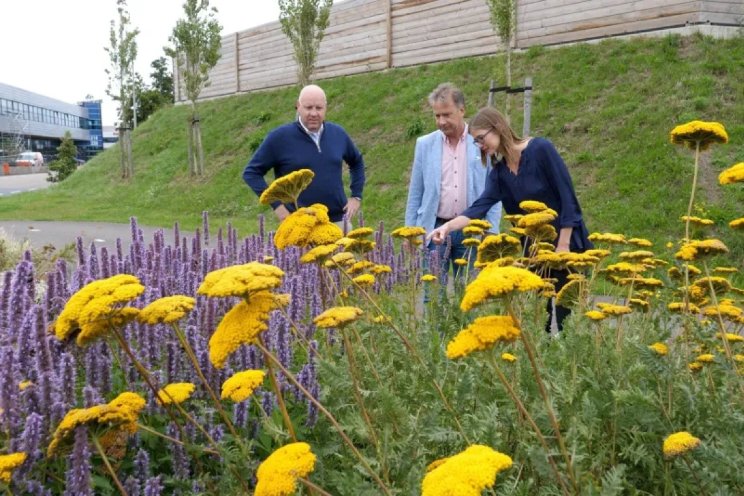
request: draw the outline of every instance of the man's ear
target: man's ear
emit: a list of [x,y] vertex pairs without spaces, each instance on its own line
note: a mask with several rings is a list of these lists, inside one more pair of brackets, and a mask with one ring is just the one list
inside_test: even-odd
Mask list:
[[300,105],[299,100],[295,102],[295,109],[298,110],[299,110]]

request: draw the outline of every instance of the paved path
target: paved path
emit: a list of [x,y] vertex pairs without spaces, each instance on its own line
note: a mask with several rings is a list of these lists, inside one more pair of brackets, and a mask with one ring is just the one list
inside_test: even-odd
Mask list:
[[0,196],[4,196],[18,193],[26,191],[31,191],[39,189],[43,189],[49,187],[52,183],[48,182],[47,179],[48,175],[45,173],[35,173],[33,174],[27,174],[4,176],[0,176]]

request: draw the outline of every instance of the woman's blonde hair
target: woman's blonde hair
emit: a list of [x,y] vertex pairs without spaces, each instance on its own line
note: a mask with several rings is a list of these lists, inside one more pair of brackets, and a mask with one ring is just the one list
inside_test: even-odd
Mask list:
[[[514,145],[523,141],[523,138],[517,135],[511,127],[505,117],[497,110],[491,107],[484,107],[469,121],[469,130],[478,130],[489,131],[496,134],[500,138],[499,146],[497,150],[498,155],[505,158],[508,164],[518,162],[519,154]],[[487,158],[485,150],[481,150],[481,158],[484,165],[486,164]]]

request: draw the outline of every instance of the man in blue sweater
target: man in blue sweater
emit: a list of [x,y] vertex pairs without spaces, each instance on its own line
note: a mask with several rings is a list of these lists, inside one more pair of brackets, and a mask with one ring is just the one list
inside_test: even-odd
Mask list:
[[[324,91],[317,85],[308,85],[301,90],[296,106],[297,121],[278,127],[270,132],[244,169],[243,179],[259,197],[268,186],[264,176],[272,168],[276,179],[300,169],[311,169],[315,175],[310,185],[300,194],[298,203],[300,207],[321,203],[328,207],[330,220],[342,227],[344,218],[351,219],[360,208],[365,177],[364,162],[361,154],[342,126],[329,122],[325,122],[326,98]],[[342,162],[348,163],[351,179],[351,196],[347,201],[342,178]],[[294,206],[276,202],[271,205],[281,222],[294,210]]]

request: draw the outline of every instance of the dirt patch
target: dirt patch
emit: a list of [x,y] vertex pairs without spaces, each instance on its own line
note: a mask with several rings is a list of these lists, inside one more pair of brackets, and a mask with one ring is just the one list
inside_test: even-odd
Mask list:
[[698,187],[702,193],[703,197],[711,204],[718,204],[722,201],[721,192],[718,182],[718,175],[716,171],[714,171],[711,165],[711,157],[710,153],[702,153],[699,160],[698,183]]

